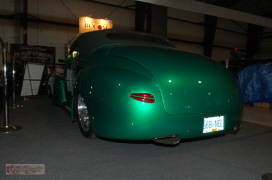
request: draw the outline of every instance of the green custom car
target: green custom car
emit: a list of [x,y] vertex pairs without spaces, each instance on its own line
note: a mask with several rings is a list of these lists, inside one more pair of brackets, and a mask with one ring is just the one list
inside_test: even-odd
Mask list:
[[229,133],[237,133],[241,127],[242,107],[242,99],[239,87],[236,80],[224,66],[213,60],[200,55],[180,50],[175,47],[165,37],[146,33],[112,29],[81,33],[75,39],[69,48],[68,57],[65,61],[66,65],[65,76],[55,76],[53,101],[56,105],[65,107],[69,110],[73,122],[78,120],[81,133],[86,137],[90,138],[94,135],[99,137],[122,140],[152,140],[159,143],[172,144],[178,144],[181,139],[196,138]]

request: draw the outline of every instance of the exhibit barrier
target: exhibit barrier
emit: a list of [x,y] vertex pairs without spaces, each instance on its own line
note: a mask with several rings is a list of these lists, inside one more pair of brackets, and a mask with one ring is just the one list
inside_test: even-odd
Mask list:
[[13,90],[12,95],[12,106],[9,107],[16,108],[21,106],[17,105],[16,104],[16,99],[15,88],[16,84],[15,81],[15,58],[12,58],[12,92]]
[[7,74],[7,65],[8,47],[8,43],[4,43],[4,41],[0,38],[1,49],[0,50],[2,55],[3,69],[3,78],[4,76],[3,85],[3,100],[5,101],[0,103],[4,103],[4,126],[2,127],[0,127],[0,133],[7,133],[14,132],[23,128],[20,126],[10,126],[9,123],[9,115],[8,102],[7,85],[8,87]]

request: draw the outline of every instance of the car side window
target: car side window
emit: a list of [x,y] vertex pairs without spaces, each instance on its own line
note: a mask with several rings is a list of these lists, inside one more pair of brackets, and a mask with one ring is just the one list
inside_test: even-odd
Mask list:
[[69,64],[69,65],[66,70],[66,79],[67,91],[73,93],[73,89],[76,73],[76,63],[74,63],[79,57],[79,51],[78,46],[74,46],[73,48],[69,50],[68,58]]
[[72,54],[71,58],[75,58],[79,56],[79,52],[76,50],[77,51],[73,51]]

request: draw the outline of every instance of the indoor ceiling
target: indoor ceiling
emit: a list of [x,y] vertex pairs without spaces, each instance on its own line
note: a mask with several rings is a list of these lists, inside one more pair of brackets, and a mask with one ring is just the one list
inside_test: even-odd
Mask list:
[[[209,8],[213,8],[218,6],[218,14],[225,14],[228,19],[239,20],[243,22],[255,24],[272,28],[272,0],[180,0],[182,1],[176,0],[138,0],[141,1],[153,3],[159,5],[164,5],[168,7],[176,7],[175,5],[180,4],[181,9],[190,2],[194,3],[198,3],[198,8],[206,9],[206,11],[209,11]],[[136,0],[113,0],[115,1],[109,0],[84,0],[88,1],[100,3],[116,6],[116,7],[120,6],[124,8],[128,8],[135,9]],[[256,23],[252,22],[243,21],[243,19],[250,19],[254,17]],[[192,12],[198,12],[194,10],[194,5],[182,10],[186,10],[190,11],[190,8],[192,9]],[[241,12],[240,14],[238,13],[232,14],[232,17],[227,17],[233,12]],[[234,11],[228,11],[222,12],[222,10],[236,10]],[[202,11],[198,11],[201,13],[206,14]],[[174,5],[168,5],[169,4],[176,4]],[[212,14],[207,15],[213,15],[217,13]],[[264,21],[260,23],[259,21]],[[249,16],[245,15],[249,14]],[[241,17],[236,16],[242,16]]]
[[206,3],[223,7],[228,8],[235,10],[252,14],[261,16],[266,17],[272,18],[272,0],[194,0],[201,2]]
[[[191,0],[218,6],[228,8],[235,10],[260,16],[272,18],[272,0]],[[131,8],[135,8],[135,4],[136,0],[113,0],[115,1],[109,0],[84,0],[87,1],[96,2],[113,5],[115,6],[119,6]]]

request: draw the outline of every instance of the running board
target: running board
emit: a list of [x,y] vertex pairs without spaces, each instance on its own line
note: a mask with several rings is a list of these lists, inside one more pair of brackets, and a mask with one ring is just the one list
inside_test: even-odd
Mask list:
[[172,135],[160,136],[153,139],[154,142],[162,144],[173,145],[179,144],[179,143],[181,139],[179,135],[177,134]]

